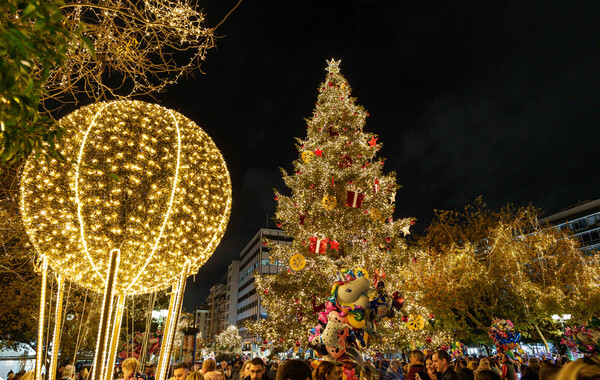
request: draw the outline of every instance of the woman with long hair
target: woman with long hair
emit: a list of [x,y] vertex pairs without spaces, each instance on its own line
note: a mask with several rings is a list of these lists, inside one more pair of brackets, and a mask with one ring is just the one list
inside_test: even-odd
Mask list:
[[321,361],[316,369],[313,374],[313,380],[341,380],[343,372],[342,364],[329,361]]

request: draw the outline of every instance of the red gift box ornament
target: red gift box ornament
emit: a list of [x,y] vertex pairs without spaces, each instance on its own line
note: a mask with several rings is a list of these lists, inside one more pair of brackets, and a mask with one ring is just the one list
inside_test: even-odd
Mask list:
[[374,193],[378,193],[380,189],[379,182],[380,181],[376,178],[374,181],[374,183],[373,187]]
[[359,188],[355,190],[357,191],[352,190],[348,190],[347,193],[347,199],[346,206],[356,208],[361,208],[364,198],[364,194],[362,194],[362,189]]
[[310,237],[309,240],[310,240],[309,251],[312,253],[318,253],[325,254],[327,249],[327,247],[328,239],[323,237],[321,234],[320,236],[314,237]]

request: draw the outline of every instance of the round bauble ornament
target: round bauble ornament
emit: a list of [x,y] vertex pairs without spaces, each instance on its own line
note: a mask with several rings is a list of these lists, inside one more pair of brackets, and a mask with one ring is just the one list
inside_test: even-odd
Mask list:
[[115,101],[98,103],[83,107],[58,121],[65,131],[64,137],[56,147],[65,159],[37,159],[32,155],[25,164],[21,186],[21,208],[24,224],[33,245],[40,254],[46,256],[52,269],[84,287],[97,292],[104,292],[108,275],[109,256],[111,252],[119,251],[114,292],[121,295],[146,293],[170,287],[188,266],[187,275],[195,273],[210,257],[224,234],[231,208],[231,182],[224,159],[210,137],[192,121],[177,112],[156,105],[138,101]]
[[290,259],[290,260],[289,264],[291,269],[295,271],[299,271],[303,269],[306,265],[306,261],[305,257],[301,254],[294,254]]
[[314,153],[311,151],[307,151],[309,150],[302,152],[301,157],[302,161],[305,163],[309,163],[312,159],[314,157]]
[[325,195],[322,200],[322,205],[324,209],[329,210],[333,210],[337,205],[337,198],[333,195]]

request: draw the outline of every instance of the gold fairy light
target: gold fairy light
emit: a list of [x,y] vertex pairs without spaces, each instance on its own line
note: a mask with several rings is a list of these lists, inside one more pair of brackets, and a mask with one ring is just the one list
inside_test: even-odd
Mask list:
[[115,249],[120,250],[120,262],[114,289],[116,295],[148,293],[171,286],[189,263],[188,274],[195,273],[209,258],[224,234],[231,207],[231,182],[224,159],[212,140],[202,129],[181,114],[156,105],[137,101],[114,101],[92,104],[70,114],[59,121],[66,132],[57,150],[64,156],[65,160],[29,158],[25,166],[22,178],[21,206],[24,224],[30,238],[37,251],[47,257],[49,265],[68,279],[94,291],[104,292],[108,269],[108,253]]

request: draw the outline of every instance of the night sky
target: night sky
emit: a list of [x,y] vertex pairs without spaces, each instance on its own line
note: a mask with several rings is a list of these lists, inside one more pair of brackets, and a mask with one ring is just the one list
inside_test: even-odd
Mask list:
[[[371,113],[364,130],[377,133],[384,145],[379,155],[387,158],[385,171],[396,171],[398,182],[404,186],[397,194],[396,217],[416,216],[421,230],[430,222],[435,209],[460,209],[481,194],[490,207],[498,208],[509,202],[519,205],[531,203],[549,213],[580,201],[600,198],[598,188],[600,128],[600,1],[458,1],[422,2],[358,0],[336,1],[246,0],[217,31],[221,37],[201,68],[205,72],[178,84],[156,98],[164,106],[176,109],[199,124],[214,140],[227,161],[233,183],[233,208],[227,232],[213,256],[188,284],[184,306],[190,311],[205,298],[211,285],[226,273],[227,266],[274,213],[273,188],[284,190],[278,166],[290,170],[297,155],[293,138],[306,136],[305,118],[311,116],[320,84],[325,78],[326,59],[341,59],[341,72],[348,80],[358,101]],[[237,1],[233,0],[203,0],[209,26],[215,25]]]

